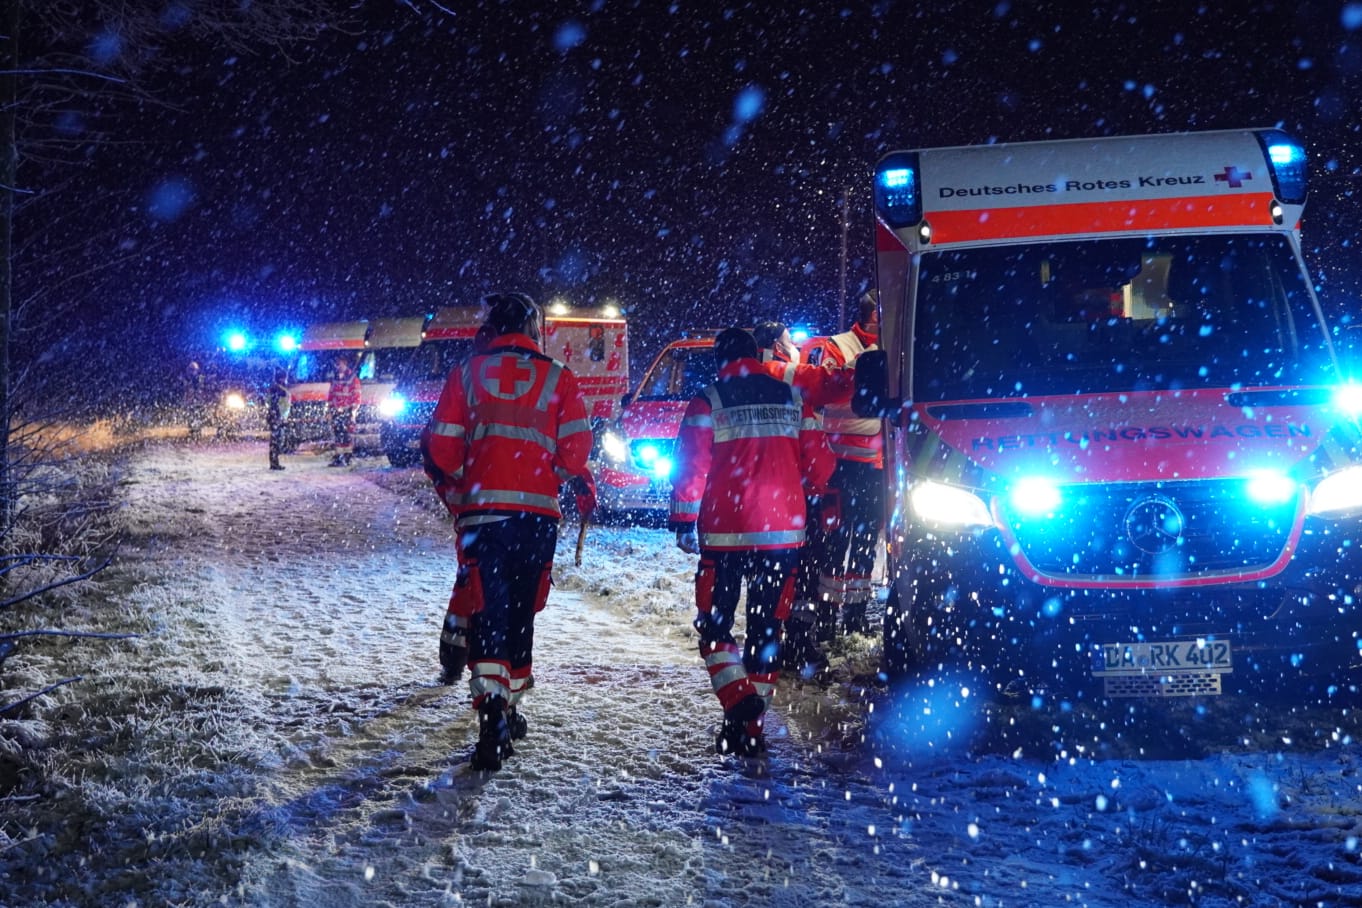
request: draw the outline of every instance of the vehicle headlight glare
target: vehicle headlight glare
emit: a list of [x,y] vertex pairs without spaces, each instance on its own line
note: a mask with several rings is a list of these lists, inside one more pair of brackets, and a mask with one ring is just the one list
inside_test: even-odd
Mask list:
[[246,407],[246,402],[242,394],[235,392],[229,392],[224,397],[223,402],[225,407],[232,410],[244,410]]
[[914,485],[908,494],[912,508],[919,518],[926,522],[946,526],[989,526],[993,521],[985,502],[977,495],[961,488],[935,482],[927,481]]
[[389,419],[394,418],[401,414],[406,409],[406,401],[401,395],[395,394],[390,394],[381,400],[378,406],[378,409],[381,416]]
[[1350,466],[1327,476],[1316,486],[1311,497],[1310,510],[1311,514],[1334,516],[1350,512],[1355,513],[1362,512],[1362,466]]
[[652,463],[650,469],[656,479],[665,479],[670,477],[673,467],[673,462],[670,457],[662,456],[658,456]]
[[628,453],[628,445],[626,440],[616,432],[608,431],[602,435],[601,444],[602,453],[610,460],[618,463],[626,460]]

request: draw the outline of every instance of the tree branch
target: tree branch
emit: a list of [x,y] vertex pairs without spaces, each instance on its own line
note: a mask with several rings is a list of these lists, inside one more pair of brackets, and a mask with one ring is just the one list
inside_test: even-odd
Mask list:
[[31,695],[8,705],[0,707],[0,716],[14,712],[29,702],[64,685],[83,680],[83,676],[74,676],[54,683],[43,689],[38,691]]

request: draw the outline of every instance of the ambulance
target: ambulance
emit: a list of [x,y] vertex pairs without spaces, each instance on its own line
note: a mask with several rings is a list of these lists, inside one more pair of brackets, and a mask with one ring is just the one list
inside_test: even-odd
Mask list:
[[327,406],[327,399],[337,360],[345,356],[357,370],[361,381],[361,403],[354,442],[357,453],[373,453],[381,451],[379,404],[390,395],[400,374],[405,372],[419,345],[426,320],[425,316],[413,316],[315,324],[305,329],[290,372],[292,404],[285,431],[286,449],[293,450],[302,442],[331,441],[332,435]]
[[[420,433],[430,420],[449,372],[472,355],[474,338],[485,314],[481,306],[442,307],[426,322],[417,351],[395,385],[380,403],[382,449],[394,467],[411,466],[420,463]],[[571,310],[565,307],[550,307],[543,329],[542,346],[544,353],[570,367],[584,396],[593,426],[603,424],[613,416],[628,388],[629,361],[627,320],[614,308]]]
[[712,350],[719,329],[697,331],[672,341],[654,358],[636,389],[625,398],[619,416],[599,434],[593,465],[599,506],[604,513],[663,512],[669,510],[674,446],[685,410],[690,400],[715,380],[716,369]]
[[1354,679],[1362,643],[1362,452],[1358,386],[1350,383],[1303,261],[1299,231],[1306,195],[1306,154],[1300,143],[1276,128],[896,151],[880,159],[873,177],[882,352],[866,356],[858,371],[858,412],[885,416],[890,587],[884,623],[884,669],[888,675],[957,673],[975,690],[998,696],[1191,697],[1275,686],[1286,678],[1325,698]]

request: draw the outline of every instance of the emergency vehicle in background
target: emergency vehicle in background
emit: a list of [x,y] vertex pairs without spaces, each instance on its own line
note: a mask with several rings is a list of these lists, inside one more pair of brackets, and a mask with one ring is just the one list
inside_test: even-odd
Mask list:
[[[472,354],[474,338],[485,314],[480,305],[444,307],[436,311],[425,324],[419,347],[381,404],[381,446],[393,466],[411,466],[420,462],[420,434],[430,419],[450,370],[462,364]],[[575,310],[551,305],[545,318],[541,347],[545,353],[570,368],[577,379],[593,426],[610,420],[628,388],[629,365],[627,321],[613,307]]]
[[891,676],[914,670],[959,672],[992,694],[1119,697],[1208,695],[1295,678],[1306,691],[1326,696],[1361,663],[1362,453],[1357,387],[1345,382],[1329,328],[1302,259],[1299,227],[1306,195],[1306,155],[1300,144],[1275,128],[913,150],[889,154],[876,165],[874,189],[882,354],[868,354],[858,370],[858,412],[886,415],[890,595],[884,622],[884,667]]
[[598,506],[606,513],[636,511],[667,511],[670,503],[673,450],[684,412],[690,400],[716,379],[716,369],[712,352],[718,329],[700,331],[669,343],[653,360],[636,389],[623,400],[619,416],[600,432],[592,470],[597,483]]
[[290,371],[292,404],[285,432],[286,450],[293,450],[302,442],[331,441],[332,433],[327,408],[327,398],[338,358],[347,356],[357,369],[362,389],[355,441],[355,452],[374,453],[381,451],[379,405],[392,391],[399,375],[405,371],[421,340],[425,316],[415,316],[317,324],[307,327],[298,346],[299,351]]

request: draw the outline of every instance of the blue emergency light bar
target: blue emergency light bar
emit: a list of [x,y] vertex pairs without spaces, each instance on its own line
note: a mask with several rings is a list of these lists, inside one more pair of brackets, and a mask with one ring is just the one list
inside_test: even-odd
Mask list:
[[1306,183],[1307,157],[1303,146],[1285,133],[1277,130],[1268,130],[1255,133],[1267,156],[1273,184],[1278,200],[1290,204],[1303,204],[1306,196]]
[[278,351],[284,353],[290,353],[297,349],[298,345],[298,341],[294,335],[287,333],[283,333],[276,336],[275,341],[275,346]]
[[224,337],[224,345],[226,349],[234,353],[238,353],[245,352],[249,346],[249,338],[244,332],[237,330],[233,330],[226,333]]
[[883,158],[877,168],[874,185],[874,198],[876,210],[891,228],[899,229],[918,223],[922,218],[922,203],[917,154],[911,153],[893,153]]

